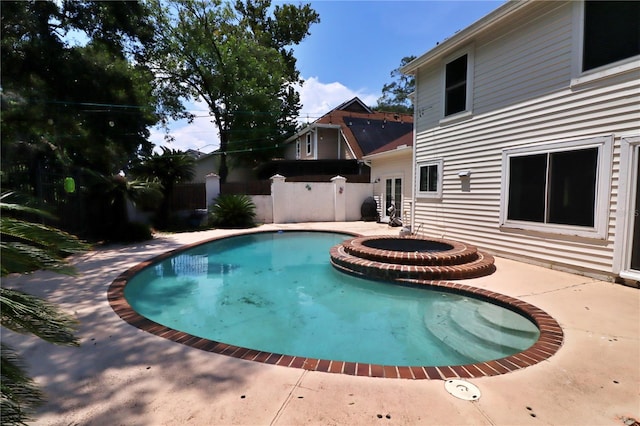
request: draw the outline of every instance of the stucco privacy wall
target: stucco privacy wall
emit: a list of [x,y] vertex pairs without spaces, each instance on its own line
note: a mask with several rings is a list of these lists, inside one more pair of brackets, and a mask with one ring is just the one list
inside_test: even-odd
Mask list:
[[272,197],[269,195],[251,195],[250,197],[255,205],[256,207],[255,213],[256,213],[255,221],[258,223],[273,223],[273,208]]
[[[271,195],[251,196],[256,208],[256,221],[260,223],[288,223],[311,222],[356,221],[361,219],[361,206],[365,199],[373,195],[373,184],[367,183],[348,183],[345,177],[337,176],[332,178],[330,182],[286,182],[286,178],[280,175],[272,176]],[[207,175],[206,190],[207,208],[217,198],[220,192],[219,177],[214,174]]]
[[352,183],[346,182],[344,192],[345,197],[344,197],[346,205],[345,207],[346,221],[357,221],[362,219],[361,210],[364,200],[373,195],[373,184],[369,183]]
[[372,194],[372,184],[348,183],[344,177],[338,176],[332,178],[330,182],[287,182],[285,177],[277,175],[272,178],[271,194],[273,206],[273,223],[286,223],[336,221],[353,221],[360,220],[361,216],[360,208],[364,200]]
[[[453,55],[467,48],[473,56],[472,116],[456,121],[441,122],[443,108],[442,81],[443,61],[433,61],[417,70],[416,111],[416,162],[443,159],[443,193],[440,199],[416,198],[413,227],[421,226],[424,234],[464,241],[503,255],[527,259],[549,266],[606,274],[612,274],[620,175],[620,145],[622,137],[639,134],[640,78],[636,70],[577,85],[572,72],[572,59],[576,54],[575,5],[571,2],[535,2],[532,6],[515,13],[506,23],[499,24],[448,54]],[[504,228],[500,228],[501,194],[503,187],[503,152],[507,149],[589,139],[604,136],[611,137],[613,145],[610,163],[601,165],[611,169],[607,208],[597,213],[606,216],[607,227],[603,238],[589,238]],[[462,183],[458,173],[463,170],[471,170],[468,192],[462,190]]]

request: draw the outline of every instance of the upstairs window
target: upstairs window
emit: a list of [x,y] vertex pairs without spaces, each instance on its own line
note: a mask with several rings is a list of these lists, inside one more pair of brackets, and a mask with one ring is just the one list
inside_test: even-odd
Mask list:
[[311,155],[312,151],[312,137],[311,132],[310,132],[306,134],[306,154],[307,156]]
[[466,54],[450,62],[445,65],[445,110],[444,115],[447,116],[467,110],[467,93],[468,59],[468,55]]
[[301,157],[301,146],[300,138],[298,138],[298,139],[296,142],[296,159],[300,159]]
[[632,57],[640,54],[640,1],[585,1],[584,6],[584,26],[582,71],[586,71]]

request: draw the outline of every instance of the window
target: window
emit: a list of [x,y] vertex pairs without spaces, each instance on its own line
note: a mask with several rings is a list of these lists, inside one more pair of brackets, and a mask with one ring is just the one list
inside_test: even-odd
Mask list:
[[442,177],[443,159],[431,161],[418,164],[417,183],[417,192],[419,197],[434,198],[440,198],[442,195]]
[[311,155],[312,151],[312,136],[311,132],[310,132],[306,134],[306,154],[307,156]]
[[296,159],[300,159],[301,155],[301,142],[299,137],[296,142]]
[[445,65],[445,111],[444,115],[447,116],[467,110],[467,81],[468,55],[466,54],[450,62]]
[[640,54],[640,1],[585,1],[584,6],[584,23],[582,65],[582,71],[586,71],[632,57]]
[[606,222],[606,206],[611,166],[611,138],[597,138],[592,140],[551,145],[548,149],[530,148],[508,151],[503,154],[503,166],[506,170],[505,179],[506,206],[503,202],[502,225],[520,228],[572,234],[576,235],[604,237]]

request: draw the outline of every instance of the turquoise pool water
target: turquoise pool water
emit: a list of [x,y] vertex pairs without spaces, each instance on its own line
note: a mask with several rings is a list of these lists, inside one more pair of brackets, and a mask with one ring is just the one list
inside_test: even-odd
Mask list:
[[165,326],[200,337],[257,350],[304,357],[386,365],[459,365],[501,358],[527,349],[538,339],[539,331],[530,320],[505,308],[463,295],[360,279],[337,271],[329,263],[329,248],[352,236],[337,233],[296,231],[251,234],[218,240],[189,249],[139,272],[126,285],[124,293],[129,304],[139,314]]

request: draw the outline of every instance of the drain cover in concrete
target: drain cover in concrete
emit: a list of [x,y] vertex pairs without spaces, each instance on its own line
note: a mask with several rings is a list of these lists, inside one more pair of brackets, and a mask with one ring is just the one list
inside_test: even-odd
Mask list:
[[466,381],[455,379],[445,380],[445,389],[452,395],[460,399],[467,400],[471,401],[479,399],[481,395],[479,388],[472,384]]

